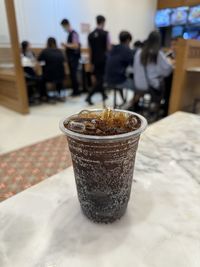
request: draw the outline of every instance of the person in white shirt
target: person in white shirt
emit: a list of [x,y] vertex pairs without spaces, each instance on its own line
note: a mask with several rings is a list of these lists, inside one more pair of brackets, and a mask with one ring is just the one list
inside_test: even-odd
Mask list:
[[141,95],[145,92],[151,89],[156,91],[159,93],[160,90],[162,90],[161,86],[164,80],[164,78],[170,75],[173,69],[172,65],[170,61],[161,50],[161,39],[160,35],[158,31],[151,32],[142,49],[138,50],[135,55],[133,68],[134,70],[134,81],[136,89],[136,92],[134,100],[134,104],[137,104]]
[[31,46],[29,42],[27,41],[23,41],[21,44],[21,50],[22,56],[27,58],[30,59],[31,62],[35,63],[36,59],[36,57],[34,53],[31,49]]

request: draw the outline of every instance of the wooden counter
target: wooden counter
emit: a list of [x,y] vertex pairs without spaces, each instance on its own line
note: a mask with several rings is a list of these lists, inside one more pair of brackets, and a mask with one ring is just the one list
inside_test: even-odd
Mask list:
[[200,98],[200,41],[194,40],[188,40],[180,39],[178,42],[177,48],[176,63],[176,67],[174,71],[174,74],[171,94],[170,101],[169,110],[169,114],[173,113],[179,110],[190,110],[196,98]]
[[200,0],[175,0],[177,1],[171,0],[158,0],[157,8],[160,9],[170,8],[174,8],[184,6],[189,6],[198,5],[200,4]]

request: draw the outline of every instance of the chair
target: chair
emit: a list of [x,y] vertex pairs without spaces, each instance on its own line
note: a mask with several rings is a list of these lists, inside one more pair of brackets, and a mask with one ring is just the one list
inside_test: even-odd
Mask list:
[[[163,87],[163,91],[159,94],[156,92],[150,89],[150,90],[143,92],[139,100],[139,113],[140,113],[146,117],[149,118],[149,121],[156,121],[160,118],[163,117],[164,111],[163,109],[164,105],[164,89]],[[148,94],[148,98],[146,97]]]
[[34,70],[30,67],[24,67],[24,72],[26,83],[28,96],[29,100],[29,104],[40,104],[40,92],[38,83],[38,79],[35,74]]
[[[51,81],[53,82],[46,82],[46,86],[47,90],[48,99],[52,101],[53,100],[54,100],[53,103],[56,99],[57,100],[61,102],[65,102],[66,100],[66,98],[61,96],[61,91],[63,88],[63,82],[61,81],[53,81],[55,82]],[[51,92],[49,96],[48,92]]]
[[[121,88],[119,85],[115,84],[104,84],[105,91],[106,90],[113,90],[113,106],[114,110],[116,108],[120,108],[126,103],[127,103],[128,88]],[[119,93],[123,101],[123,103],[119,105],[117,103],[117,93]],[[105,107],[105,102],[104,105]]]

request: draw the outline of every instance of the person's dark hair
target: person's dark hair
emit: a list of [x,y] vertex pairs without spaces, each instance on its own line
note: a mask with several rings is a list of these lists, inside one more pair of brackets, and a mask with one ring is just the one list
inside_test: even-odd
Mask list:
[[70,23],[68,19],[63,19],[61,22],[62,27],[63,26],[68,25],[70,25]]
[[29,42],[27,41],[23,41],[21,44],[21,50],[23,55],[25,56],[26,51],[29,45]]
[[137,48],[142,48],[143,46],[143,42],[142,42],[139,40],[138,40],[134,42],[134,47]]
[[161,37],[159,32],[158,31],[155,31],[151,32],[142,49],[141,56],[141,61],[142,65],[146,66],[149,63],[157,63],[158,54],[161,46]]
[[128,42],[126,41],[131,41],[132,39],[132,35],[127,31],[121,31],[119,35],[119,39],[120,43],[123,43],[121,44]]
[[49,37],[47,40],[47,48],[57,48],[57,46],[56,39],[52,37]]
[[99,14],[96,18],[97,25],[99,25],[105,22],[106,20],[104,16],[100,15]]

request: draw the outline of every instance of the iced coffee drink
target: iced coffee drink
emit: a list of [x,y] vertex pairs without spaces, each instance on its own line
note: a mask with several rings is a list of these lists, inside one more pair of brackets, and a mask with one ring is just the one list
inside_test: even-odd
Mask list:
[[66,134],[72,158],[77,189],[79,201],[83,212],[87,217],[95,222],[100,222],[107,223],[112,222],[118,219],[125,213],[128,203],[131,191],[135,159],[136,152],[140,135],[147,125],[146,119],[135,113],[119,110],[113,110],[107,109],[105,110],[86,110],[61,121],[60,126],[61,130]]

